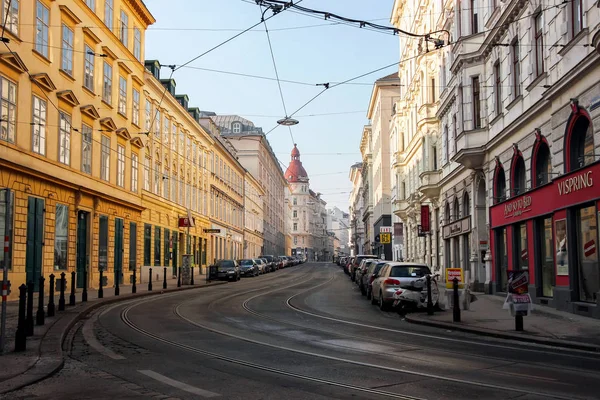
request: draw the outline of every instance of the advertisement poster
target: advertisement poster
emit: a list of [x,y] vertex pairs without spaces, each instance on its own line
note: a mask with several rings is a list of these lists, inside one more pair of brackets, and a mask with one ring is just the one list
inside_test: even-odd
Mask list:
[[526,271],[508,271],[508,279],[507,288],[508,294],[502,309],[508,309],[512,316],[527,316],[533,309],[531,298],[528,292],[529,278],[529,273]]
[[453,289],[453,282],[454,278],[458,278],[458,286],[461,290],[464,286],[463,274],[463,270],[460,268],[446,268],[446,288],[449,289]]
[[567,228],[566,219],[563,219],[555,221],[555,241],[556,257],[556,267],[557,275],[562,276],[566,276],[569,274],[568,269],[568,259],[567,236]]

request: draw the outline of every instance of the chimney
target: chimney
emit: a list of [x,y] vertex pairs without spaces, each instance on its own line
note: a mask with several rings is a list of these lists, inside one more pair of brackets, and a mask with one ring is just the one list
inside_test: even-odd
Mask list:
[[176,100],[177,100],[182,107],[187,110],[188,108],[189,97],[185,94],[182,95],[175,95]]
[[158,60],[146,60],[144,64],[146,68],[147,69],[148,69],[157,80],[160,80],[160,72],[161,66]]
[[159,81],[161,82],[161,84],[167,89],[172,96],[175,96],[175,90],[176,84],[174,79],[163,79]]

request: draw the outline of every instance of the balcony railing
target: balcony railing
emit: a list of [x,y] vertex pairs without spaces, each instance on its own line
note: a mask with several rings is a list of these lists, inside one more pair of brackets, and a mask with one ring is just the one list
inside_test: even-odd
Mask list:
[[459,149],[452,159],[456,162],[461,164],[467,168],[472,169],[478,169],[482,167],[485,157],[485,146],[488,140],[488,131],[484,128],[461,132],[457,138],[456,144],[456,148]]
[[421,183],[419,190],[422,193],[427,197],[431,199],[439,197],[440,189],[439,182],[441,178],[441,170],[437,170],[433,171],[427,171],[423,172],[419,175]]

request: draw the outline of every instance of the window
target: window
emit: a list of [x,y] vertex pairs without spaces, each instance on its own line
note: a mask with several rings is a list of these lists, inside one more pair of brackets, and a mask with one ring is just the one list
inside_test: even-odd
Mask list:
[[161,134],[161,124],[162,118],[160,110],[156,109],[155,111],[154,130],[154,134],[156,139],[160,140]]
[[524,222],[513,227],[515,245],[516,243],[515,262],[516,270],[528,270],[528,261],[529,259],[527,241],[527,224]]
[[37,96],[33,96],[32,101],[33,105],[32,120],[32,152],[42,155],[45,155],[46,145],[46,129],[47,107],[46,101],[41,99]]
[[[575,258],[577,261],[576,266],[578,281],[579,301],[596,303],[598,294],[600,290],[600,282],[598,278],[598,256],[597,243],[598,239],[596,209],[595,205],[591,205],[577,210],[575,223],[577,228],[575,246],[573,246],[574,256],[567,257],[569,249],[566,243],[567,232],[563,229],[559,230],[559,221],[555,221],[557,242],[561,239],[565,240],[564,246],[561,245],[561,251],[567,260]],[[565,223],[562,228],[566,228]],[[568,260],[566,269],[568,270]],[[561,269],[565,268],[564,264]]]
[[470,202],[470,198],[468,192],[465,192],[463,196],[463,202],[462,204],[463,208],[463,212],[462,216],[464,217],[469,216],[471,215]]
[[40,54],[47,58],[48,58],[48,39],[49,17],[49,10],[42,2],[38,0],[36,6],[36,31],[35,50]]
[[151,123],[151,116],[152,106],[150,100],[146,100],[145,109],[145,129],[148,134],[150,133]]
[[139,126],[140,112],[140,92],[136,89],[134,88],[132,93],[133,105],[132,110],[133,108],[132,115],[132,123],[136,125],[137,126]]
[[498,60],[494,65],[494,80],[495,102],[495,112],[496,116],[500,115],[502,111],[502,103],[501,80],[501,74],[500,63]]
[[177,175],[176,176],[174,172],[173,173],[171,177],[171,200],[176,203],[178,202],[177,196],[178,190],[177,191],[178,186]]
[[112,66],[105,61],[103,72],[103,88],[102,97],[103,101],[110,105],[112,102]]
[[591,163],[595,161],[594,150],[594,142],[592,125],[587,114],[580,113],[571,117],[568,124],[569,131],[565,139],[569,142],[565,144],[565,152],[568,152],[567,156],[569,171],[575,170]]
[[62,27],[62,46],[61,69],[69,75],[73,75],[73,31],[67,26],[63,24]]
[[1,18],[5,25],[5,29],[17,35],[18,35],[19,21],[19,0],[6,1],[6,0],[2,2],[2,11]]
[[133,192],[137,192],[138,190],[138,155],[136,154],[132,154],[131,157],[131,191]]
[[82,150],[81,169],[83,173],[91,174],[92,154],[92,129],[90,126],[83,124],[81,133],[82,141]]
[[494,197],[495,203],[503,201],[506,199],[506,182],[504,170],[501,166],[496,167],[494,183]]
[[93,92],[94,90],[94,74],[95,66],[94,68],[95,55],[92,49],[87,45],[85,45],[84,50],[85,50],[84,63],[84,87],[88,89]]
[[126,116],[127,100],[127,79],[121,76],[119,78],[119,93],[118,108],[118,112],[124,116]]
[[117,185],[121,187],[124,187],[125,177],[125,147],[118,144],[117,149]]
[[583,26],[583,13],[582,0],[570,0],[571,8],[571,17],[572,37],[575,37],[582,30]]
[[161,181],[160,172],[160,165],[156,163],[155,162],[154,169],[154,191],[153,189],[154,194],[159,195],[160,191],[160,179]]
[[232,125],[232,129],[233,133],[241,133],[242,128],[242,124],[239,122],[234,122]]
[[58,157],[60,162],[67,165],[70,165],[70,145],[71,123],[71,117],[65,113],[61,111],[59,114],[59,153]]
[[436,100],[436,83],[435,78],[431,78],[430,83],[430,95],[431,103],[434,103]]
[[121,9],[120,18],[120,23],[119,36],[121,43],[125,45],[127,48],[128,44],[128,15],[122,10]]
[[134,42],[133,53],[136,59],[140,60],[141,62],[141,32],[139,28],[135,27],[134,30]]
[[66,270],[67,266],[68,254],[67,250],[68,244],[68,231],[69,219],[68,206],[61,204],[56,204],[55,225],[54,252],[54,270]]
[[543,13],[539,13],[534,17],[535,49],[535,68],[536,76],[540,76],[544,71],[543,46]]
[[297,210],[293,210],[293,218],[297,218]]
[[448,162],[450,161],[450,141],[448,127],[446,124],[443,131],[444,136],[445,152],[445,161]]
[[474,34],[478,33],[478,16],[475,10],[476,10],[476,0],[472,0],[470,1],[471,23],[471,30],[472,34]]
[[297,231],[298,225],[297,223],[293,223],[293,230],[296,231]]
[[110,138],[106,136],[102,136],[101,143],[101,179],[106,180],[104,181],[109,181],[110,177]]
[[548,145],[544,141],[540,141],[534,151],[534,165],[535,175],[533,180],[536,187],[548,183],[550,180],[551,172],[550,151]]
[[150,189],[150,160],[149,158],[145,158],[144,163],[144,190],[149,191]]
[[129,270],[136,271],[137,267],[137,224],[133,222],[130,222],[129,233]]
[[170,193],[169,182],[169,172],[167,166],[168,165],[165,165],[163,171],[163,197],[168,200],[169,198]]
[[93,11],[95,11],[95,0],[85,0],[86,5]]
[[154,244],[154,266],[161,266],[161,228],[157,226],[155,227]]
[[460,217],[461,219],[460,211],[460,207],[459,203],[458,198],[455,198],[453,205],[453,220],[458,220]]
[[514,98],[520,97],[521,93],[521,78],[520,61],[519,44],[518,39],[515,39],[511,45],[512,69],[513,80],[514,92]]
[[[164,266],[168,268],[170,261],[170,233],[169,229],[164,228]],[[174,231],[173,236],[178,233]]]
[[174,151],[178,150],[177,149],[177,126],[175,123],[175,121],[173,121],[173,122],[171,125],[171,149]]
[[114,6],[113,1],[115,0],[105,0],[104,17],[104,22],[107,27],[112,31],[113,29],[113,20]]
[[150,266],[151,264],[151,234],[152,230],[151,225],[147,224],[144,224],[144,263],[145,266]]
[[473,129],[481,128],[481,107],[480,90],[479,77],[472,77],[473,111]]
[[431,149],[432,166],[432,170],[435,171],[438,169],[438,161],[437,146],[432,146]]
[[539,255],[534,260],[536,267],[539,267],[541,280],[541,295],[544,297],[553,297],[553,288],[555,284],[554,261],[553,239],[552,224],[552,218],[548,217],[541,220],[536,221],[537,229],[536,239],[539,245],[537,249]]
[[297,198],[294,197],[293,200],[293,205],[297,205]]
[[170,125],[170,121],[167,117],[167,115],[165,115],[164,120],[164,126],[163,131],[164,133],[163,138],[163,142],[165,146],[165,150],[169,148],[170,131],[171,131]]

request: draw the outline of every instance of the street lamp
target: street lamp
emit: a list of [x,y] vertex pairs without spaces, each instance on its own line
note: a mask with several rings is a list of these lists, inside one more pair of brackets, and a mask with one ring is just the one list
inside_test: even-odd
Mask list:
[[286,117],[277,121],[278,124],[284,126],[293,126],[299,124],[299,121],[297,120],[286,116]]

